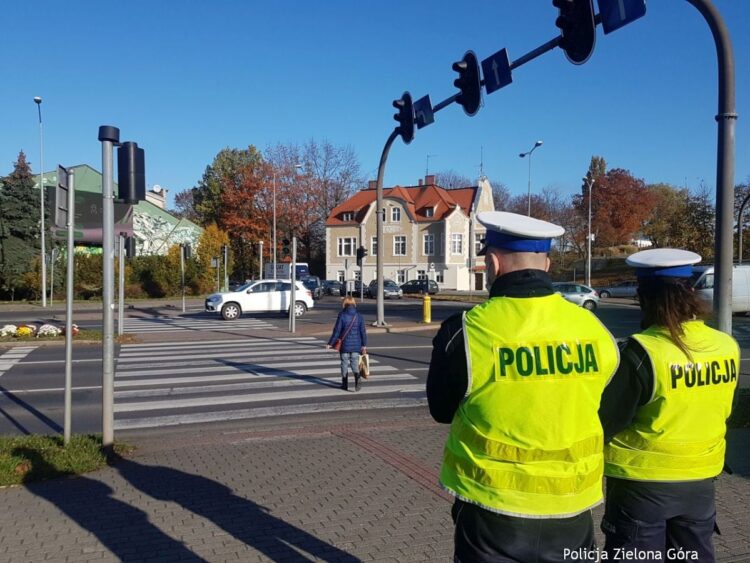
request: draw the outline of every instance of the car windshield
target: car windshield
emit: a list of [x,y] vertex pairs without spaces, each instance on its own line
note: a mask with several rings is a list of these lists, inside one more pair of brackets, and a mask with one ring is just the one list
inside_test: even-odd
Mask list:
[[315,280],[309,278],[301,281],[306,288],[310,289],[314,289],[318,286]]
[[233,291],[237,292],[241,292],[246,290],[255,282],[248,282],[250,283],[246,283],[239,286],[235,289]]

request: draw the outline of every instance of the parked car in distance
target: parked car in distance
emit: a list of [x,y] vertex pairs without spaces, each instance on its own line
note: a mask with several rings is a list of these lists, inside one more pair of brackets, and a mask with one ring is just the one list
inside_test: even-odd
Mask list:
[[343,283],[337,280],[323,280],[322,282],[323,290],[324,294],[329,295],[336,295],[336,296],[340,295],[340,291]]
[[347,280],[346,282],[342,282],[340,290],[340,295],[345,296],[349,293],[356,297],[361,295],[363,288],[361,280]]
[[637,281],[626,281],[607,287],[600,289],[598,293],[601,298],[616,297],[630,297],[635,298],[637,295]]
[[438,284],[433,280],[411,280],[400,286],[404,294],[426,294],[433,295],[439,292]]
[[[403,291],[396,283],[396,282],[390,279],[385,279],[383,282],[383,293],[385,299],[392,298],[401,299],[403,296]],[[365,296],[372,298],[377,298],[377,278],[369,283],[365,291]]]
[[[205,310],[209,312],[218,312],[226,320],[234,320],[238,318],[244,313],[267,312],[289,312],[291,300],[291,280],[277,280],[262,280],[250,282],[241,286],[235,291],[223,293],[216,293],[208,296],[205,301]],[[314,304],[311,291],[306,288],[301,281],[296,281],[294,312],[295,316],[300,316],[315,305]]]
[[307,289],[311,291],[313,299],[317,300],[321,298],[323,294],[323,287],[320,278],[316,276],[308,276],[301,279],[302,282]]
[[583,307],[591,311],[595,310],[598,306],[599,302],[599,296],[593,288],[580,284],[565,282],[556,282],[552,284],[555,291],[560,294],[564,299]]

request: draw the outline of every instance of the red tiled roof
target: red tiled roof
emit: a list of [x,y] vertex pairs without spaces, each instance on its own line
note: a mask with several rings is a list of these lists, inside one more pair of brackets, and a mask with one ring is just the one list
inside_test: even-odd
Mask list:
[[[468,215],[478,187],[469,187],[447,190],[436,185],[428,185],[404,187],[398,186],[384,189],[383,197],[401,200],[405,206],[412,219],[417,222],[434,222],[443,220],[454,208],[459,207]],[[361,223],[370,207],[376,201],[376,189],[365,189],[355,193],[352,197],[333,209],[326,222],[326,226],[356,225]],[[353,213],[353,221],[343,221],[343,213]],[[431,218],[426,216],[426,208],[434,207],[434,214]]]

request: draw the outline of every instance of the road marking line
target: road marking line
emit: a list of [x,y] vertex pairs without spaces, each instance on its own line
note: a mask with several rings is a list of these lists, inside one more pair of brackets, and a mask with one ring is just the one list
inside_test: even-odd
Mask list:
[[15,347],[0,355],[0,377],[8,370],[18,363],[30,353],[35,350],[38,346],[24,346],[20,347]]
[[[216,343],[226,344],[228,340],[215,340],[209,341],[201,340],[203,341],[185,342],[177,343],[171,342],[167,342],[143,344],[126,344],[121,346],[121,350],[131,350],[157,348],[172,347],[187,347],[199,345],[212,345]],[[319,340],[313,337],[280,337],[269,339],[263,339],[263,342],[255,342],[259,344],[271,342],[282,343],[306,342]],[[249,344],[254,343],[254,340],[242,339],[235,339],[228,342],[243,342]],[[248,337],[251,338],[260,338],[258,337]]]
[[[328,388],[324,389],[308,389],[297,391],[263,393],[241,396],[232,395],[228,396],[193,398],[118,404],[114,404],[114,412],[138,412],[150,410],[160,410],[225,405],[229,404],[250,403],[288,400],[317,397],[318,398],[336,396],[341,396],[342,392],[339,388]],[[414,384],[412,385],[395,385],[373,386],[365,385],[357,395],[361,395],[406,392],[424,392],[424,384]]]
[[[53,388],[31,389],[10,389],[6,390],[16,395],[17,394],[48,393],[57,392],[62,392],[66,389],[62,388]],[[88,390],[93,390],[100,389],[103,387],[100,385],[96,386],[89,386],[73,387],[71,391]]]
[[[233,365],[215,366],[220,369],[243,371],[249,373],[254,373],[263,372],[263,370],[279,371],[283,368],[288,368],[318,366],[340,366],[340,359],[333,359],[326,361],[315,361],[275,363],[268,363],[260,364],[243,362]],[[204,367],[157,370],[145,370],[121,372],[117,370],[115,377],[139,377],[149,375],[188,373],[204,373],[209,370],[205,365]]]
[[307,414],[319,412],[345,411],[378,409],[422,407],[427,404],[426,398],[398,398],[396,399],[375,399],[359,401],[342,401],[319,403],[253,408],[228,411],[218,411],[212,412],[129,419],[116,419],[114,423],[114,430],[138,429],[171,426],[196,423],[204,423],[269,417],[276,416]]
[[295,348],[290,350],[289,345],[280,344],[276,345],[268,345],[263,347],[257,346],[235,346],[224,349],[225,347],[213,348],[209,350],[196,348],[192,350],[175,351],[157,351],[137,353],[120,354],[119,361],[137,361],[142,359],[161,358],[159,359],[182,358],[219,357],[223,354],[251,354],[255,355],[272,354],[277,353],[282,351],[290,353],[300,354],[313,353],[326,353],[331,354],[331,352],[326,350],[322,345],[308,346],[304,348]]

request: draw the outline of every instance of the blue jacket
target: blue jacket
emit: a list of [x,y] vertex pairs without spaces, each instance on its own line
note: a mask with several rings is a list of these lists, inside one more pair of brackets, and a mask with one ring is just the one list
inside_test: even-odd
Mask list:
[[354,323],[347,335],[339,352],[360,352],[361,348],[367,346],[367,338],[364,320],[353,305],[349,305],[339,313],[330,339],[328,343],[331,347],[345,332],[355,318]]

